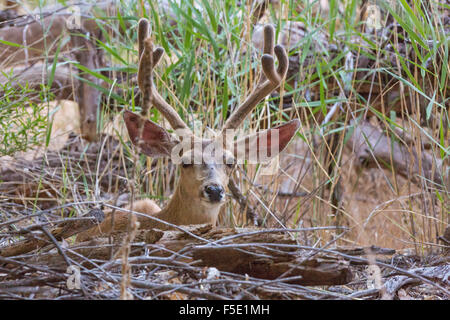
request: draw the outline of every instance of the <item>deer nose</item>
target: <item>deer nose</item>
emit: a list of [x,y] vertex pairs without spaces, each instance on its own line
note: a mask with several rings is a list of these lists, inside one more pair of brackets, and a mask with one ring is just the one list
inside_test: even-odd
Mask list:
[[206,187],[205,185],[204,192],[205,196],[212,202],[220,202],[224,197],[225,192],[224,191],[223,187],[218,185],[207,185]]

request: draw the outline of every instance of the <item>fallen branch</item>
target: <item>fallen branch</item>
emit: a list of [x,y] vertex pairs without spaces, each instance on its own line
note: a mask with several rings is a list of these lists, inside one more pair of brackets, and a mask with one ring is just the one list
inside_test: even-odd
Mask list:
[[193,256],[194,260],[201,260],[199,266],[212,266],[222,271],[231,272],[241,274],[247,274],[257,278],[268,279],[275,279],[288,273],[290,277],[300,276],[299,278],[290,282],[302,285],[339,285],[349,283],[352,279],[352,274],[346,263],[332,256],[323,256],[302,261],[302,255],[284,251],[280,248],[273,247],[266,249],[263,243],[260,247],[256,246],[248,247],[243,250],[239,248],[221,247],[217,248],[211,247],[195,247],[193,250]]
[[373,245],[369,247],[338,247],[333,250],[337,251],[345,254],[354,256],[369,255],[375,254],[376,255],[394,255],[396,252],[396,250],[388,248],[383,248],[376,246]]
[[354,152],[359,165],[376,166],[382,163],[394,166],[394,170],[401,175],[412,180],[413,182],[417,183],[423,178],[433,181],[440,187],[443,183],[443,176],[442,160],[436,159],[427,151],[422,150],[420,159],[417,153],[396,141],[392,141],[387,135],[377,128],[365,121],[358,125],[353,121],[349,124],[354,126],[354,131],[346,144],[355,151]]
[[400,276],[396,276],[389,278],[389,280],[385,282],[383,286],[378,292],[382,293],[381,299],[386,300],[393,300],[398,290],[407,285],[417,285],[421,283],[420,279],[411,278],[407,276],[399,275]]
[[[296,242],[290,235],[294,229],[282,231],[246,229],[214,228],[210,225],[182,226],[185,231],[175,230],[140,230],[136,235],[135,242],[131,245],[130,258],[130,263],[145,253],[146,248],[150,251],[145,261],[151,263],[160,264],[164,262],[171,264],[178,260],[185,263],[195,261],[195,267],[214,267],[222,271],[240,274],[247,274],[253,277],[272,280],[281,277],[289,277],[291,283],[306,285],[335,285],[348,283],[353,278],[348,263],[332,254],[321,254],[309,259],[307,250],[297,250]],[[67,257],[87,267],[93,267],[88,261],[93,259],[107,261],[111,258],[111,245],[115,251],[112,257],[117,260],[113,265],[119,268],[120,264],[117,255],[124,233],[114,235],[113,244],[107,245],[107,240],[96,239],[91,242],[86,242],[65,249]],[[28,260],[30,263],[60,266],[64,264],[64,260],[59,253],[52,252],[39,255]],[[243,248],[239,246],[252,244]],[[308,231],[302,229],[293,231]]]
[[[56,227],[52,228],[49,232],[55,239],[59,241],[72,236],[78,233],[89,229],[96,225],[103,220],[104,216],[102,210],[94,209],[89,212],[85,217],[86,219],[69,220]],[[45,246],[49,244],[49,240],[45,237],[42,239],[35,239],[35,238],[23,240],[6,247],[0,248],[0,256],[5,257],[10,257],[23,254]]]
[[[0,39],[4,40],[0,45],[0,60],[3,67],[15,65],[29,64],[44,60],[45,57],[51,58],[62,44],[60,51],[61,53],[70,51],[71,47],[71,42],[65,43],[62,40],[68,33],[66,22],[70,14],[64,15],[52,15],[40,20],[36,20],[29,22],[22,26],[11,26],[0,29]],[[94,19],[83,19],[83,28],[90,31],[93,36],[99,35],[99,29]],[[7,45],[11,43],[15,45]]]
[[[29,96],[30,100],[36,103],[42,102],[42,98],[39,93],[42,89],[42,84],[48,84],[48,77],[51,73],[52,65],[47,65],[41,61],[30,66],[18,66],[4,70],[0,74],[0,94],[5,94],[1,88],[8,87],[18,90],[27,87],[35,92]],[[52,84],[50,90],[57,100],[62,99],[73,100],[73,92],[72,88],[79,88],[78,81],[73,75],[68,65],[59,65],[55,70]]]
[[9,281],[5,281],[0,283],[0,289],[2,290],[6,290],[11,288],[22,287],[28,287],[41,286],[48,285],[48,283],[52,283],[56,282],[65,281],[66,279],[67,278],[62,275],[59,275],[55,276],[45,276],[37,278],[19,280]]
[[[382,294],[382,299],[392,300],[396,296],[398,291],[405,286],[418,285],[422,283],[420,279],[412,277],[405,275],[394,275],[387,280],[384,284],[381,290]],[[446,264],[447,265],[443,265],[432,267],[417,268],[409,270],[411,273],[442,284],[448,287],[450,284],[450,265]]]
[[107,0],[90,4],[79,3],[77,6],[78,13],[74,13],[69,7],[58,5],[51,7],[46,7],[46,11],[38,12],[28,15],[22,16],[12,21],[13,25],[4,27],[0,29],[0,39],[4,40],[0,45],[0,59],[3,67],[13,65],[34,63],[48,58],[52,59],[59,46],[60,53],[69,52],[73,46],[71,42],[63,40],[70,33],[70,29],[74,26],[87,31],[92,38],[100,39],[103,30],[110,31],[111,29],[106,25],[102,19],[96,19],[93,15],[94,9],[100,9],[100,11],[110,11],[115,12],[116,8],[112,1]]

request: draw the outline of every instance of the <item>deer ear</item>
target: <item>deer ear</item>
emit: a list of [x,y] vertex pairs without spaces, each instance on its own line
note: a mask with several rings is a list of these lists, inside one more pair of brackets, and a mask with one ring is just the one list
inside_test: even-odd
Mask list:
[[277,127],[272,128],[249,135],[238,140],[234,144],[234,154],[237,159],[247,160],[259,162],[266,162],[280,153],[289,143],[297,131],[300,125],[300,121],[298,119],[294,119]]
[[157,124],[149,120],[144,119],[140,116],[129,111],[124,111],[124,120],[131,140],[133,144],[141,148],[141,152],[150,157],[158,158],[159,157],[170,156],[173,147],[178,144],[178,141],[171,136],[166,130]]

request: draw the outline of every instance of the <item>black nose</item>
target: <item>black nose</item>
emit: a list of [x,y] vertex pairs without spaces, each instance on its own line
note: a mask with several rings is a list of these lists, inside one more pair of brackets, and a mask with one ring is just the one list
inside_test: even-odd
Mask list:
[[208,199],[212,202],[218,202],[222,200],[224,196],[224,190],[221,186],[215,185],[208,185],[204,187],[204,192]]

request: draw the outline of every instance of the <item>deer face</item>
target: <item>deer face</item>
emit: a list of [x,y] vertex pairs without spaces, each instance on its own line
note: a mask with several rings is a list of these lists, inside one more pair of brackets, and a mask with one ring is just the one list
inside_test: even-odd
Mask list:
[[259,162],[259,157],[252,158],[252,155],[264,155],[265,160],[270,160],[285,148],[296,132],[300,124],[299,120],[292,120],[278,127],[261,131],[251,135],[247,135],[235,140],[230,144],[224,144],[220,136],[215,139],[201,139],[189,134],[185,136],[176,138],[169,134],[166,130],[150,120],[144,120],[140,116],[126,110],[123,116],[132,142],[139,147],[141,152],[153,158],[168,156],[174,163],[180,165],[181,176],[178,188],[183,195],[190,199],[199,199],[203,205],[220,205],[225,201],[226,189],[230,177],[236,164],[245,160]]
[[180,187],[185,193],[194,198],[198,198],[206,204],[222,204],[225,200],[226,188],[231,174],[234,167],[235,160],[232,153],[227,150],[217,150],[213,148],[214,141],[204,140],[201,143],[202,148],[194,148],[184,152],[181,158],[181,168]]
[[171,157],[174,163],[180,165],[181,176],[179,188],[183,194],[194,199],[200,199],[205,203],[215,203],[217,204],[225,202],[225,191],[231,170],[234,165],[234,159],[233,154],[224,149],[219,151],[214,146],[214,141],[207,139],[200,139],[188,134],[184,138],[185,144],[182,143],[183,139],[179,139],[172,136],[163,128],[149,120],[144,120],[139,116],[129,111],[125,111],[124,118],[131,141],[140,148],[141,152],[151,157]]

